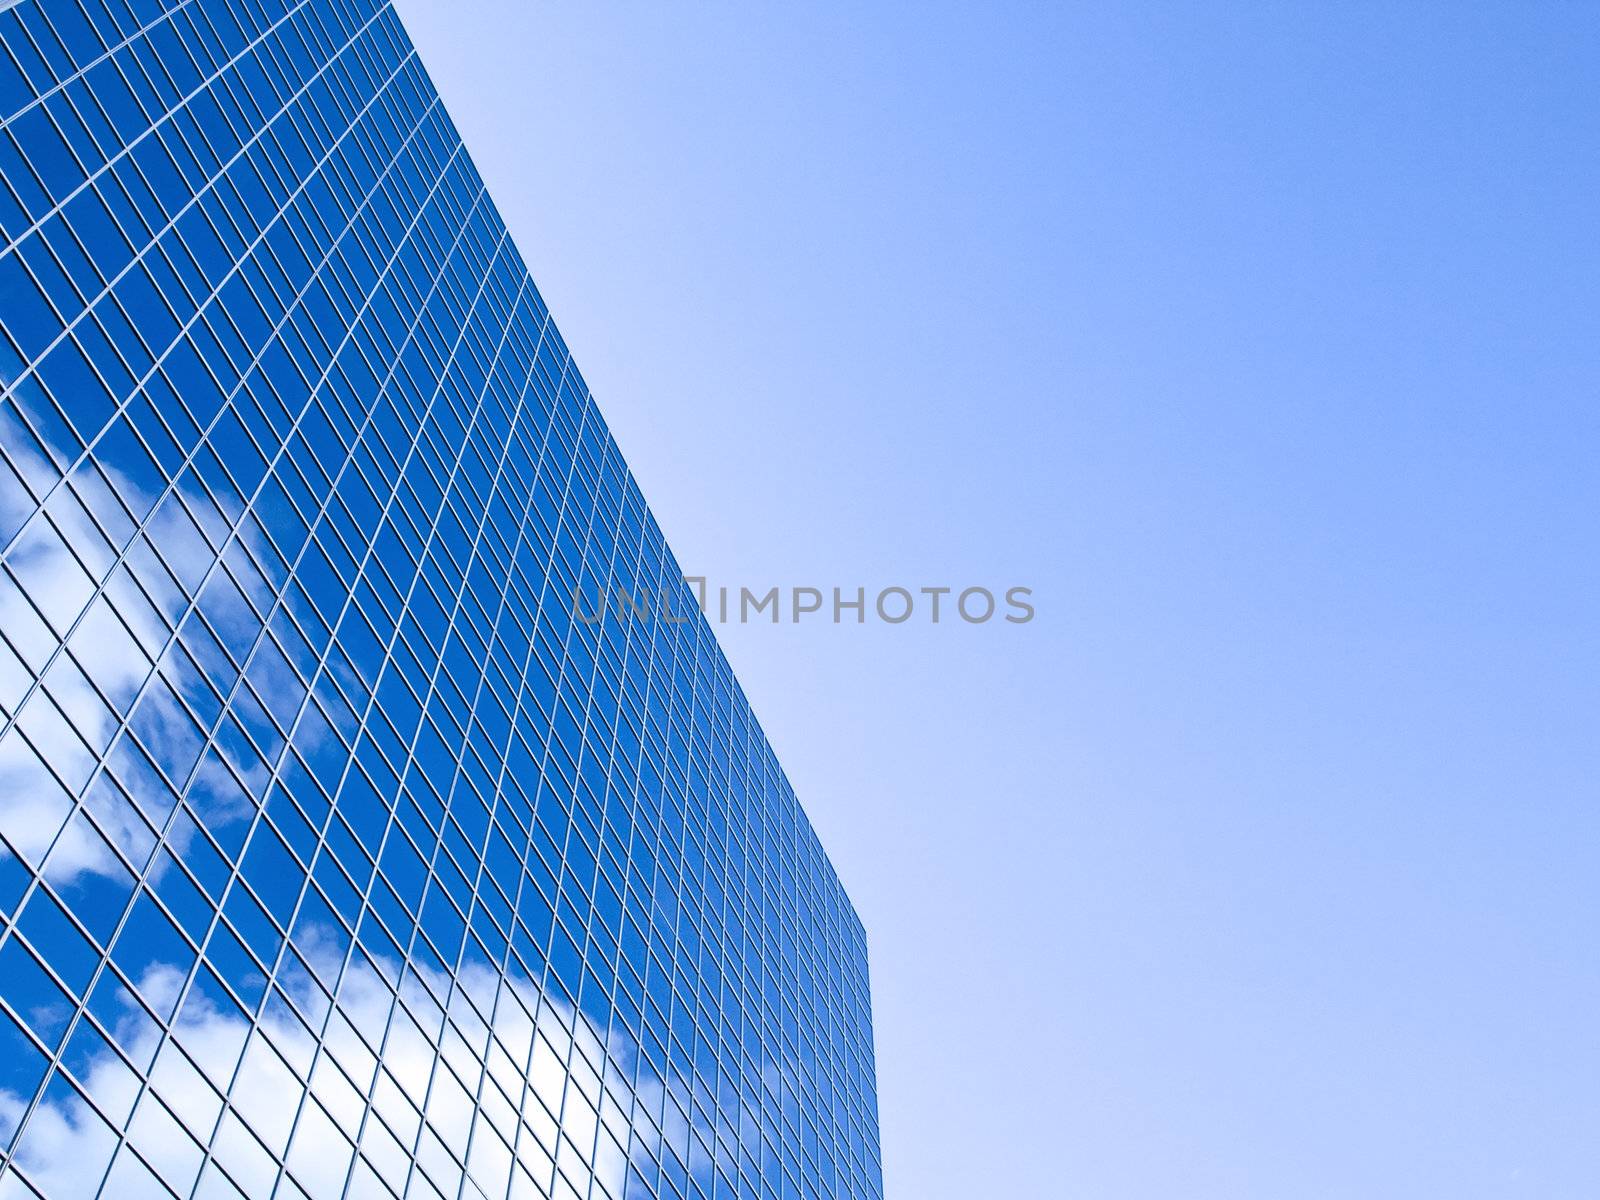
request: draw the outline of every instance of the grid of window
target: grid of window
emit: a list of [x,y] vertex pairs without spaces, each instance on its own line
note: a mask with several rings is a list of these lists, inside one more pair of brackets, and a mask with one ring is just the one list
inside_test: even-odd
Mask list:
[[376,0],[27,0],[0,17],[0,1197],[340,1197],[881,1198],[865,945],[860,925],[704,621],[572,621],[573,592],[684,590],[678,569],[394,12]]

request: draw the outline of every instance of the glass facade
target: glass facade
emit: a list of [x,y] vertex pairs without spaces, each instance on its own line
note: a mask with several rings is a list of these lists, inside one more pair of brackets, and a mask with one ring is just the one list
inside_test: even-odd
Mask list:
[[0,1115],[0,1200],[28,1197],[615,1197],[882,1197],[863,931],[704,620],[573,620],[573,593],[689,591],[392,7],[372,0],[26,0],[0,14]]

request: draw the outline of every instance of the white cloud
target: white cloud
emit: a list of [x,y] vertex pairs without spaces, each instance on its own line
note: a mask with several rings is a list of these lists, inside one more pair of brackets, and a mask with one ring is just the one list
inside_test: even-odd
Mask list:
[[[517,1162],[532,1172],[539,1192],[551,1187],[552,1158],[580,1196],[589,1194],[591,1179],[613,1197],[622,1197],[629,1155],[598,1116],[602,1106],[631,1118],[637,1101],[656,1111],[669,1093],[690,1111],[687,1088],[645,1073],[636,1088],[616,1082],[632,1077],[636,1062],[628,1049],[605,1041],[585,1015],[531,986],[503,979],[487,966],[467,966],[452,991],[444,975],[431,973],[422,981],[436,995],[449,994],[453,1025],[436,1041],[393,1003],[393,995],[370,967],[351,964],[341,982],[325,1048],[307,1089],[288,1065],[309,1035],[290,1012],[270,1007],[256,1027],[191,991],[173,1024],[171,1043],[161,1048],[156,1027],[130,1013],[113,1031],[134,1062],[151,1062],[151,1088],[191,1127],[209,1132],[222,1114],[221,1089],[262,1144],[282,1156],[311,1200],[336,1194],[355,1158],[352,1139],[367,1097],[400,1139],[397,1155],[390,1135],[372,1123],[363,1141],[378,1170],[399,1190],[418,1132],[466,1164],[465,1180],[487,1197],[505,1196]],[[104,1121],[58,1080],[24,1128],[15,1161],[50,1200],[94,1196],[113,1144]],[[131,1118],[129,1143],[183,1195],[193,1186],[199,1163],[197,1143],[146,1094],[134,1107],[137,1080],[119,1055],[104,1047],[80,1068],[79,1080],[114,1122]],[[174,968],[157,966],[137,982],[153,1005],[170,1010],[184,981]],[[219,1138],[218,1162],[247,1176],[250,1151],[229,1150],[240,1138]],[[386,1030],[376,1054],[335,1028]],[[0,1090],[0,1122],[20,1115],[26,1099]],[[467,1008],[466,994],[492,1000],[495,1015],[484,1024]],[[302,1008],[316,1012],[320,990],[307,979],[294,990]],[[512,1087],[509,1107],[482,1073],[479,1056],[488,1059],[491,1077]],[[492,1129],[515,1139],[518,1116],[526,1125],[516,1154]],[[417,1158],[457,1172],[437,1150]],[[323,960],[313,964],[321,974],[338,964]],[[476,1030],[469,1047],[458,1026]],[[490,1102],[477,1106],[479,1087]]]
[[[269,1009],[256,1026],[191,991],[175,1021],[170,1045],[161,1046],[155,1027],[129,1013],[113,1032],[180,1121],[169,1119],[119,1056],[107,1047],[73,1064],[78,1079],[112,1122],[130,1128],[129,1144],[182,1195],[194,1188],[201,1150],[182,1126],[216,1136],[216,1156],[253,1196],[269,1177],[265,1157],[223,1108],[222,1094],[273,1154],[283,1156],[311,1200],[332,1195],[356,1161],[352,1138],[369,1094],[394,1136],[369,1119],[362,1146],[376,1173],[401,1190],[419,1134],[464,1164],[468,1189],[499,1198],[524,1171],[543,1195],[559,1169],[580,1196],[594,1184],[620,1199],[631,1152],[662,1154],[661,1137],[632,1119],[641,1110],[669,1130],[675,1149],[688,1156],[690,1089],[683,1079],[638,1070],[638,1050],[624,1034],[605,1034],[572,1006],[480,965],[465,968],[454,982],[432,972],[416,989],[418,1012],[435,1011],[426,1031],[394,1007],[393,994],[370,967],[351,967],[342,978],[308,1095],[289,1065],[309,1070],[312,1037],[288,1010]],[[69,644],[78,667],[61,658],[27,706],[19,726],[0,740],[0,831],[23,856],[62,888],[84,875],[122,873],[107,845],[73,811],[73,800],[43,767],[48,762],[76,788],[116,736],[154,666],[131,633],[60,543],[41,536],[13,561],[60,632],[78,624]],[[57,1079],[27,1121],[14,1161],[50,1200],[74,1200],[95,1194],[116,1145],[108,1125],[62,1081]],[[9,635],[35,629],[23,653],[54,642],[22,595],[0,581],[0,620]],[[155,1007],[171,1012],[184,978],[172,967],[156,966],[137,983]],[[131,811],[95,808],[108,836],[123,845],[149,837]],[[143,1167],[118,1161],[112,1172],[118,1200],[158,1191]],[[0,1090],[0,1129],[21,1118],[27,1098]],[[328,1001],[306,980],[292,996],[307,1012],[321,1012]],[[336,975],[338,964],[314,938],[308,949],[324,979]],[[448,997],[453,1026],[439,1037],[439,1012],[427,993]],[[448,1174],[450,1157],[423,1149],[417,1159]],[[714,1131],[696,1115],[695,1132],[715,1146]],[[481,1055],[506,1095],[482,1078]],[[696,1175],[710,1170],[703,1156],[691,1156]],[[380,1049],[366,1048],[350,1031],[359,1030]],[[215,763],[202,759],[202,782]]]

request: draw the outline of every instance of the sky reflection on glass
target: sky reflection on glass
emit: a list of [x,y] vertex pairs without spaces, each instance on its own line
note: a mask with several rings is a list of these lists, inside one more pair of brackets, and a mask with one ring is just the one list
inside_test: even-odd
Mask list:
[[564,610],[575,586],[667,587],[680,573],[391,7],[363,0],[31,1],[0,17],[0,324],[0,1196],[881,1196],[864,941],[860,926],[705,624],[582,628]]

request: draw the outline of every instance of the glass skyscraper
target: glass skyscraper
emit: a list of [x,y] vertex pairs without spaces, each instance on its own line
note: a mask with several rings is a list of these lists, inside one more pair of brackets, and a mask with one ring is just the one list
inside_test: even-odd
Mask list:
[[0,1199],[344,1197],[881,1198],[864,932],[703,619],[575,619],[572,598],[618,591],[693,598],[392,7],[377,0],[21,0],[0,19]]

